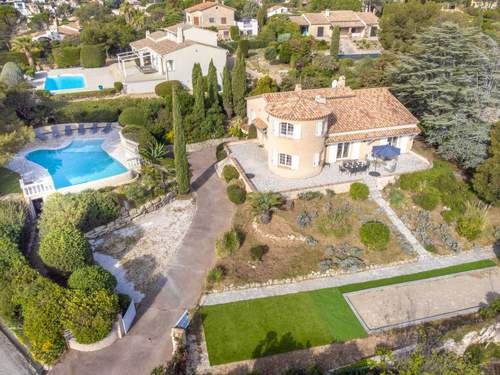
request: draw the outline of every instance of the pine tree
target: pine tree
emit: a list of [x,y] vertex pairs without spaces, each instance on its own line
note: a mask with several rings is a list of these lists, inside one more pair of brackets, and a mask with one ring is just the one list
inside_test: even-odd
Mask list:
[[175,87],[173,87],[172,98],[172,110],[174,133],[174,158],[176,174],[176,179],[178,191],[179,194],[184,194],[188,193],[190,189],[189,174],[189,169],[186,152],[186,145],[185,134],[181,114],[180,105]]
[[474,168],[486,157],[489,140],[489,131],[495,118],[492,114],[498,105],[495,101],[497,88],[494,84],[496,66],[500,58],[499,48],[492,39],[473,28],[463,28],[453,23],[446,23],[439,27],[432,27],[417,36],[417,40],[410,52],[399,54],[396,67],[389,69],[393,83],[393,87],[399,99],[420,119],[426,140],[435,146],[443,157],[456,161],[466,168]]
[[340,40],[340,28],[337,26],[335,26],[332,32],[330,48],[330,56],[337,58],[338,54],[339,54]]
[[243,118],[246,116],[246,104],[245,97],[247,88],[246,85],[246,66],[245,61],[242,54],[238,49],[237,54],[236,62],[232,74],[232,83],[233,105],[235,113],[239,116]]
[[203,88],[203,76],[197,75],[193,77],[195,80],[193,86],[193,92],[194,100],[193,113],[198,121],[204,120],[205,116],[205,98]]
[[212,105],[216,104],[219,106],[218,88],[217,71],[212,59],[209,65],[207,80],[207,90],[208,94],[207,99],[207,106],[209,109]]
[[223,89],[222,94],[223,104],[224,110],[228,118],[231,118],[233,114],[233,101],[232,96],[231,77],[230,72],[226,64],[223,71]]

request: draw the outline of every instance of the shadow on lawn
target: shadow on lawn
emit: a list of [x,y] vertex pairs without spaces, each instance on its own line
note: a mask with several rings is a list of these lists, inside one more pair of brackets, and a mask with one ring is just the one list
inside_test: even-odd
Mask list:
[[267,333],[266,337],[262,340],[260,342],[254,350],[252,354],[252,358],[259,358],[275,354],[283,353],[301,349],[310,348],[311,346],[309,340],[305,345],[295,340],[292,334],[289,331],[280,338],[279,338],[277,332],[271,331]]

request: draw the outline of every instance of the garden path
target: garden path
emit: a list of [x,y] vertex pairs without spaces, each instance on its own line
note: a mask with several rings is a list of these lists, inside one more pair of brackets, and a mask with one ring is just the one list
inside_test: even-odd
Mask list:
[[192,189],[196,198],[197,208],[193,221],[179,249],[173,256],[166,270],[166,275],[159,286],[159,293],[146,296],[139,306],[139,316],[128,335],[103,350],[87,353],[70,350],[52,370],[50,374],[100,374],[113,375],[136,374],[149,374],[154,367],[167,362],[171,358],[172,350],[171,329],[183,311],[194,307],[199,300],[208,269],[216,262],[213,246],[218,235],[230,227],[234,209],[233,205],[227,200],[225,186],[215,172],[215,146],[202,151],[188,154],[192,172]]
[[496,256],[493,247],[480,249],[476,249],[448,256],[439,256],[428,253],[390,207],[387,201],[383,199],[375,177],[365,177],[365,182],[370,188],[370,196],[386,213],[391,221],[414,248],[418,255],[415,261],[396,265],[382,266],[354,273],[347,273],[287,283],[218,292],[205,295],[202,299],[202,305],[213,305],[273,296],[289,294],[339,286],[414,273],[466,263],[484,259],[490,259]]

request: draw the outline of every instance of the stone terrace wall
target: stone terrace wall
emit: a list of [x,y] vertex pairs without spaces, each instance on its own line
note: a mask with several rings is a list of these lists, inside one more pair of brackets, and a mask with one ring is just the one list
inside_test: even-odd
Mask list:
[[128,210],[123,208],[119,217],[115,220],[107,224],[95,228],[85,234],[86,238],[90,240],[95,239],[119,229],[130,224],[135,219],[140,216],[150,213],[159,209],[174,200],[176,196],[176,191],[171,191],[165,195],[158,197],[155,199],[146,203],[140,207]]

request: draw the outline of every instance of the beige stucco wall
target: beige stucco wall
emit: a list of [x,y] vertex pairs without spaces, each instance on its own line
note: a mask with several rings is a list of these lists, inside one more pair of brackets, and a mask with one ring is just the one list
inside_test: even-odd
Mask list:
[[[331,29],[330,24],[326,24],[322,25],[310,25],[309,28],[309,35],[311,35],[315,38],[320,39],[330,39],[332,34],[332,30]],[[321,28],[319,27],[323,27],[323,37],[318,37],[318,28]]]
[[[202,11],[198,11],[186,14],[188,18],[188,23],[194,24],[194,17],[200,17],[200,24],[197,26],[205,27],[216,26],[214,27],[224,26],[228,26],[235,25],[234,10],[224,6],[217,5]],[[227,22],[224,25],[220,20],[225,17]],[[214,18],[214,23],[210,23],[209,20],[210,18]]]

